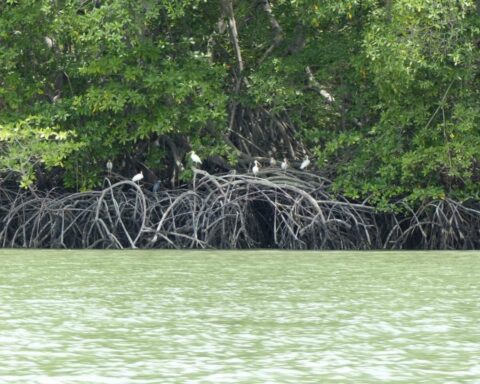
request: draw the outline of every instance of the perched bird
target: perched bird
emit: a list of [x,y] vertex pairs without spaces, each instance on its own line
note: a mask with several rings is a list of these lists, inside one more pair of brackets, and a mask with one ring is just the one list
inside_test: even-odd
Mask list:
[[281,169],[285,171],[287,170],[288,166],[288,162],[287,158],[284,158],[283,162],[281,164]]
[[202,162],[199,156],[193,151],[191,151],[191,155],[190,156],[192,161],[195,165],[202,164]]
[[143,171],[139,171],[141,172],[133,176],[132,181],[134,182],[138,182],[144,178]]
[[254,167],[253,165],[252,171],[254,175],[254,176],[258,176],[257,175],[259,171],[260,165],[258,161],[256,159],[254,162]]
[[108,160],[106,164],[106,168],[108,172],[108,174],[111,174],[112,168],[113,170],[113,165],[111,161],[112,160]]
[[53,47],[55,43],[55,41],[51,38],[47,36],[44,37],[45,44],[46,44],[48,48],[53,48]]
[[154,184],[152,188],[152,191],[155,193],[157,193],[159,190],[161,182],[160,180],[157,180]]
[[177,159],[176,164],[180,172],[184,170],[184,167],[182,162],[178,160]]
[[275,159],[276,158],[271,157],[270,160],[270,166],[272,167],[276,166],[276,162],[277,163]]
[[300,167],[301,170],[305,169],[310,165],[310,161],[308,157],[309,156],[305,156],[305,158],[301,164]]
[[335,98],[329,93],[326,90],[322,89],[321,88],[320,93],[329,103],[331,103],[335,101]]
[[52,101],[54,104],[60,101],[61,96],[60,93],[57,93],[52,99]]

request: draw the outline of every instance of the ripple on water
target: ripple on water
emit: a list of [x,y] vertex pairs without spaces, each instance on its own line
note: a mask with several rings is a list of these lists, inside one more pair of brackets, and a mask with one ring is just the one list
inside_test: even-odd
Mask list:
[[432,383],[463,382],[480,383],[480,296],[474,288],[479,284],[480,260],[476,254],[383,253],[350,255],[346,253],[272,253],[259,251],[255,253],[174,253],[84,253],[40,252],[35,256],[24,253],[5,254],[0,260],[4,272],[0,276],[0,383],[122,384],[151,383],[329,383],[425,382]]

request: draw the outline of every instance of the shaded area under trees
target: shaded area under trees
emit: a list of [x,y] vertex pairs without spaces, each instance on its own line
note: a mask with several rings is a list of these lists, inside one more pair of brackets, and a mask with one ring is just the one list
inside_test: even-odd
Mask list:
[[390,249],[471,249],[480,247],[480,207],[472,204],[463,204],[450,200],[430,202],[413,211],[408,205],[404,207],[409,214],[396,215],[377,212],[373,207],[366,204],[353,204],[340,195],[332,193],[330,181],[309,173],[297,171],[282,172],[275,169],[264,169],[259,177],[234,173],[211,175],[203,171],[196,171],[194,184],[191,189],[164,190],[153,193],[130,181],[122,181],[111,185],[107,178],[103,190],[70,194],[49,193],[39,194],[20,190],[14,191],[0,185],[0,245],[4,247],[39,248],[258,248],[305,249],[347,249],[362,250],[383,248]]

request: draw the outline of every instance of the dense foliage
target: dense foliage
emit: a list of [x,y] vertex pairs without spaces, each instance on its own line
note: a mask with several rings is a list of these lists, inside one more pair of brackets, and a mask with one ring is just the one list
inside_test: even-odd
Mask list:
[[58,186],[84,190],[98,186],[105,174],[105,161],[112,159],[115,173],[128,177],[143,169],[147,180],[189,178],[188,153],[192,148],[206,160],[204,166],[211,172],[237,167],[246,171],[253,158],[287,157],[293,165],[309,153],[320,173],[332,179],[337,190],[353,199],[368,199],[380,208],[388,209],[391,203],[405,198],[413,202],[450,197],[459,199],[478,198],[480,167],[477,155],[480,151],[480,1],[466,0],[326,0],[321,2],[310,0],[138,0],[7,0],[0,3],[0,177],[18,180],[22,186]]

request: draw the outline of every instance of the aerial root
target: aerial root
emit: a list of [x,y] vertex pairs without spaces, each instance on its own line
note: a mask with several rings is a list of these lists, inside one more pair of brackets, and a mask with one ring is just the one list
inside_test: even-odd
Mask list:
[[401,218],[396,218],[384,243],[384,248],[403,249],[480,249],[480,207],[478,202],[468,201],[463,203],[448,199],[427,202],[414,211],[405,203],[400,203],[405,207],[408,214]]
[[293,170],[285,172],[266,168],[260,171],[258,177],[235,173],[212,175],[197,169],[192,189],[163,190],[153,193],[130,181],[123,181],[113,184],[106,180],[103,190],[68,194],[61,194],[54,191],[42,194],[21,190],[12,190],[0,185],[0,247],[51,248],[240,248],[325,249],[396,249],[407,248],[430,249],[471,249],[480,247],[480,209],[473,203],[461,203],[446,199],[427,203],[414,210],[401,201],[403,215],[378,214],[372,206],[351,203],[345,198],[331,192],[331,182],[311,173]]

